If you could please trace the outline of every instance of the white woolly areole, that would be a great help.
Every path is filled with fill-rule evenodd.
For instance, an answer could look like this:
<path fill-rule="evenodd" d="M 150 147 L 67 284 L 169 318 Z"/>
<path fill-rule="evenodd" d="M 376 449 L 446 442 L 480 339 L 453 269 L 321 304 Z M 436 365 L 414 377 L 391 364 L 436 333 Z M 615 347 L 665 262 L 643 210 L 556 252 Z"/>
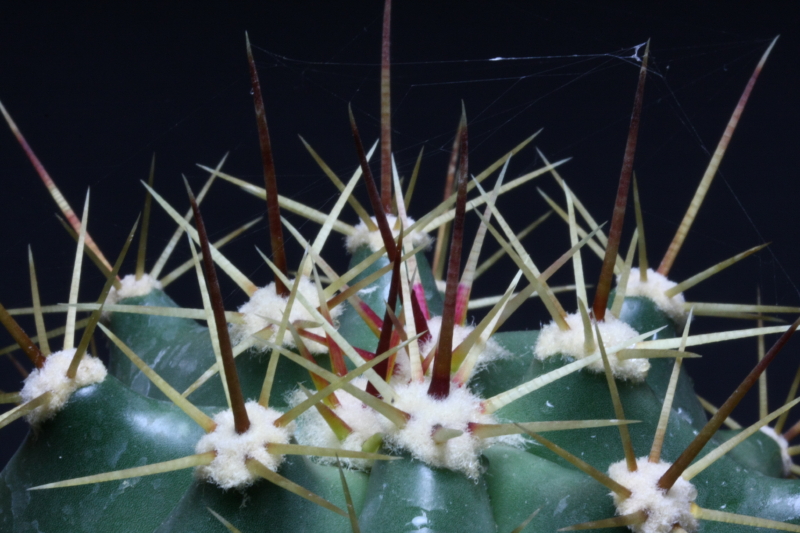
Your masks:
<path fill-rule="evenodd" d="M 673 297 L 669 298 L 664 293 L 678 284 L 670 280 L 661 274 L 650 269 L 647 270 L 647 282 L 640 282 L 640 270 L 632 267 L 628 280 L 626 292 L 626 296 L 639 296 L 651 299 L 659 309 L 666 314 L 681 328 L 685 323 L 687 318 L 687 313 L 684 308 L 685 300 L 683 293 L 679 293 Z"/>
<path fill-rule="evenodd" d="M 352 254 L 355 250 L 364 245 L 368 245 L 373 252 L 377 251 L 384 246 L 383 240 L 379 230 L 370 231 L 364 222 L 360 221 L 355 227 L 355 232 L 351 235 L 347 236 L 345 240 L 345 249 Z M 431 243 L 432 239 L 428 234 L 412 230 L 411 234 L 404 237 L 404 241 L 410 238 L 414 248 L 424 244 L 427 248 Z M 396 226 L 397 217 L 387 213 L 386 218 L 394 239 L 396 240 L 399 234 L 399 230 Z M 408 227 L 415 222 L 412 218 L 406 217 L 403 222 L 404 227 Z M 371 217 L 371 219 L 377 227 L 376 217 Z"/>
<path fill-rule="evenodd" d="M 480 474 L 480 452 L 491 445 L 501 442 L 506 444 L 518 446 L 522 440 L 520 436 L 514 435 L 485 439 L 479 439 L 468 430 L 471 423 L 488 424 L 496 424 L 497 420 L 490 414 L 484 413 L 481 404 L 482 400 L 465 387 L 451 387 L 449 396 L 444 399 L 435 399 L 428 395 L 429 380 L 394 387 L 398 396 L 394 406 L 412 415 L 403 430 L 387 423 L 385 442 L 390 448 L 407 451 L 415 458 L 433 466 L 459 471 L 476 480 Z M 433 431 L 439 426 L 450 429 L 464 431 L 462 435 L 448 440 L 442 444 L 435 443 L 432 438 Z"/>
<path fill-rule="evenodd" d="M 266 328 L 270 328 L 269 337 L 279 329 L 275 322 L 280 322 L 285 311 L 288 299 L 278 295 L 273 282 L 255 292 L 249 301 L 240 307 L 238 311 L 243 314 L 244 323 L 232 326 L 231 333 L 236 344 Z M 314 282 L 308 278 L 304 277 L 300 280 L 298 290 L 313 307 L 317 308 L 320 304 L 317 290 Z M 316 321 L 301 303 L 296 298 L 288 318 L 292 323 L 298 320 L 309 321 Z M 309 350 L 314 353 L 326 353 L 328 350 L 326 346 L 310 340 L 304 339 L 304 343 Z M 283 344 L 295 347 L 293 336 L 287 330 L 284 335 Z M 338 306 L 330 310 L 331 318 L 335 320 L 342 313 L 342 306 Z M 325 333 L 322 327 L 308 329 L 312 333 L 324 337 Z M 255 346 L 266 350 L 266 344 L 257 341 Z"/>
<path fill-rule="evenodd" d="M 203 436 L 198 442 L 195 448 L 196 453 L 200 454 L 212 451 L 216 452 L 216 457 L 209 465 L 198 467 L 196 471 L 199 477 L 215 483 L 222 489 L 243 488 L 252 484 L 258 477 L 250 472 L 244 462 L 249 458 L 254 459 L 273 471 L 277 471 L 283 460 L 283 456 L 268 453 L 266 447 L 268 443 L 288 444 L 291 436 L 291 427 L 275 427 L 274 422 L 282 413 L 270 408 L 264 408 L 253 400 L 245 405 L 251 425 L 249 429 L 241 434 L 236 433 L 233 414 L 230 409 L 221 412 L 214 416 L 214 421 L 217 425 L 214 431 Z"/>
<path fill-rule="evenodd" d="M 106 304 L 115 304 L 124 299 L 128 298 L 146 296 L 154 289 L 161 289 L 162 285 L 159 281 L 148 274 L 143 274 L 141 278 L 137 280 L 135 274 L 128 274 L 120 280 L 121 288 L 112 287 L 106 300 Z"/>
<path fill-rule="evenodd" d="M 382 416 L 353 396 L 342 390 L 337 390 L 335 394 L 341 405 L 332 410 L 352 429 L 352 433 L 341 443 L 326 422 L 315 408 L 307 409 L 297 420 L 297 427 L 294 435 L 297 442 L 306 445 L 353 451 L 361 451 L 365 441 L 377 433 L 383 433 L 389 424 Z M 341 458 L 342 463 L 352 468 L 365 470 L 371 467 L 372 460 L 348 458 Z M 292 395 L 289 402 L 293 407 L 308 398 L 304 392 L 297 390 Z M 367 378 L 359 377 L 350 382 L 357 388 L 365 390 L 367 383 Z M 336 464 L 336 458 L 318 457 L 318 462 L 325 464 Z"/>
<path fill-rule="evenodd" d="M 542 327 L 534 349 L 535 356 L 542 361 L 553 356 L 560 355 L 577 359 L 581 359 L 599 352 L 599 347 L 591 355 L 584 352 L 584 328 L 582 319 L 579 313 L 567 314 L 566 321 L 571 330 L 561 331 L 554 321 Z M 640 334 L 629 325 L 614 317 L 611 313 L 607 313 L 603 321 L 597 323 L 606 351 L 628 340 Z M 610 366 L 613 374 L 616 378 L 638 382 L 644 380 L 650 367 L 648 359 L 618 359 L 616 352 L 607 352 Z M 604 367 L 602 358 L 586 367 L 594 372 L 603 373 Z M 597 347 L 597 339 L 593 326 L 592 331 Z"/>
<path fill-rule="evenodd" d="M 53 353 L 46 358 L 42 368 L 33 370 L 25 380 L 24 385 L 20 393 L 23 402 L 28 402 L 47 392 L 52 392 L 50 401 L 33 410 L 25 418 L 34 425 L 53 417 L 66 403 L 73 392 L 80 388 L 103 381 L 107 374 L 107 370 L 100 360 L 87 354 L 83 356 L 74 380 L 67 378 L 67 372 L 76 351 L 74 348 Z"/>
<path fill-rule="evenodd" d="M 612 492 L 617 514 L 622 516 L 644 510 L 649 516 L 644 523 L 628 527 L 635 533 L 671 533 L 674 525 L 678 524 L 689 533 L 697 532 L 698 528 L 698 521 L 691 513 L 691 506 L 697 495 L 697 491 L 693 484 L 679 477 L 670 490 L 665 492 L 657 486 L 658 480 L 672 464 L 667 462 L 651 463 L 646 456 L 637 459 L 637 470 L 629 473 L 625 459 L 609 466 L 608 475 L 633 493 L 630 497 L 623 499 L 616 493 Z"/>
<path fill-rule="evenodd" d="M 791 466 L 794 464 L 788 451 L 788 441 L 781 435 L 777 434 L 773 428 L 768 426 L 763 426 L 759 430 L 774 440 L 779 447 L 783 466 L 783 475 L 788 476 L 791 471 Z"/>

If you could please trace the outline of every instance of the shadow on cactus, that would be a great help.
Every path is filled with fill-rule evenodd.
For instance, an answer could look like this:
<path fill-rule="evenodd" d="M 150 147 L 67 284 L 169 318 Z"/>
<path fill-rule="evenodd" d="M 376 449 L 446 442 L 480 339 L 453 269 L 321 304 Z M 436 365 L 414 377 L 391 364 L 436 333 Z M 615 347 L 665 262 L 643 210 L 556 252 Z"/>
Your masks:
<path fill-rule="evenodd" d="M 368 164 L 377 147 L 365 151 L 352 111 L 351 127 L 360 167 L 349 180 L 341 180 L 307 143 L 306 147 L 341 194 L 326 214 L 280 195 L 257 71 L 248 42 L 247 49 L 265 178 L 264 189 L 222 172 L 222 160 L 196 198 L 187 183 L 190 208 L 183 216 L 160 196 L 149 176 L 135 274 L 117 278 L 135 228 L 112 267 L 88 233 L 89 194 L 80 220 L 71 210 L 4 108 L 3 114 L 59 206 L 78 245 L 68 305 L 41 305 L 31 256 L 32 309 L 0 310 L 0 320 L 35 366 L 20 393 L 2 393 L 3 402 L 17 405 L 0 416 L 0 427 L 25 416 L 33 430 L 0 477 L 0 523 L 9 531 L 360 531 L 512 532 L 623 528 L 639 532 L 744 531 L 754 526 L 800 532 L 796 501 L 800 492 L 787 443 L 800 428 L 784 429 L 797 387 L 784 405 L 749 428 L 719 431 L 731 412 L 787 342 L 799 323 L 690 336 L 693 313 L 774 321 L 773 314 L 798 310 L 759 305 L 692 304 L 684 301 L 684 291 L 762 248 L 752 248 L 677 284 L 667 278 L 770 49 L 765 52 L 739 102 L 687 214 L 657 271 L 648 268 L 644 229 L 633 166 L 650 47 L 644 48 L 618 193 L 607 235 L 556 171 L 563 161 L 543 166 L 507 182 L 508 161 L 531 142 L 533 135 L 478 174 L 470 174 L 468 120 L 464 110 L 455 133 L 443 203 L 415 221 L 408 215 L 420 162 L 405 185 L 394 167 L 391 148 L 389 35 L 390 3 L 386 3 L 382 54 L 379 187 Z M 271 254 L 258 252 L 275 276 L 271 283 L 259 288 L 219 252 L 224 243 L 256 222 L 210 244 L 199 206 L 218 177 L 266 199 Z M 522 233 L 515 233 L 496 206 L 497 197 L 550 173 L 565 197 L 565 208 L 545 197 L 569 227 L 570 245 L 553 264 L 540 271 L 522 244 Z M 682 359 L 700 356 L 686 349 L 709 343 L 776 333 L 783 334 L 719 410 L 696 397 Z M 468 325 L 468 311 L 486 303 L 471 298 L 473 283 L 503 254 L 514 261 L 519 271 L 480 322 Z M 152 198 L 178 223 L 175 235 L 148 274 L 144 262 Z M 534 296 L 542 302 L 553 320 L 538 331 L 499 331 L 511 315 Z M 190 269 L 196 272 L 204 309 L 180 309 L 162 289 Z M 96 303 L 77 302 L 84 254 L 108 279 Z M 339 275 L 320 254 L 332 232 L 344 234 L 351 257 L 350 270 Z M 216 268 L 228 275 L 250 299 L 236 311 L 224 311 Z M 604 261 L 591 308 L 582 267 L 585 247 Z M 632 181 L 637 229 L 625 254 L 620 253 L 623 222 Z M 108 369 L 87 353 L 97 326 L 111 342 Z M 161 271 L 184 234 L 194 259 L 163 276 Z M 291 278 L 284 249 L 284 227 L 306 251 Z M 311 240 L 279 214 L 284 208 L 322 225 Z M 566 288 L 550 286 L 549 277 L 570 262 L 575 284 Z M 42 312 L 66 312 L 64 330 L 45 331 Z M 38 335 L 29 338 L 12 315 L 33 313 Z M 484 242 L 490 234 L 504 251 L 478 264 Z M 466 251 L 465 220 L 474 211 L 481 223 Z M 568 314 L 556 294 L 574 289 L 576 312 Z M 371 203 L 368 211 L 352 193 L 363 180 Z M 343 222 L 346 203 L 360 218 L 356 226 Z M 47 338 L 64 335 L 63 349 L 53 353 Z M 76 313 L 89 311 L 92 316 L 79 322 Z M 496 175 L 491 191 L 481 184 Z M 432 264 L 425 252 L 434 245 Z"/>

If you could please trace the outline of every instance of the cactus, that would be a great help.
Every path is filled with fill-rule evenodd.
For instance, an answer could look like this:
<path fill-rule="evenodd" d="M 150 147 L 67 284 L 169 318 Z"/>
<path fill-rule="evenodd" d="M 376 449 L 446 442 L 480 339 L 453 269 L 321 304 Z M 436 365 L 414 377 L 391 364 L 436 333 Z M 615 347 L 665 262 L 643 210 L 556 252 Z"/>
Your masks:
<path fill-rule="evenodd" d="M 588 312 L 565 319 L 555 298 L 548 295 L 555 322 L 539 330 L 501 331 L 489 337 L 495 325 L 481 322 L 487 336 L 464 342 L 482 346 L 484 360 L 475 362 L 462 345 L 471 263 L 463 270 L 455 248 L 462 243 L 467 257 L 473 240 L 462 236 L 469 173 L 477 170 L 471 160 L 469 125 L 464 117 L 455 136 L 450 175 L 458 192 L 446 289 L 441 292 L 433 282 L 441 257 L 428 267 L 429 256 L 412 252 L 425 239 L 408 233 L 395 241 L 410 222 L 403 215 L 403 202 L 380 194 L 399 190 L 383 158 L 380 189 L 369 195 L 375 221 L 363 225 L 381 226 L 385 212 L 400 215 L 386 222 L 394 232 L 351 243 L 351 266 L 360 265 L 376 248 L 390 251 L 369 265 L 353 282 L 386 265 L 389 271 L 360 292 L 372 314 L 351 298 L 327 325 L 326 306 L 320 306 L 312 261 L 333 279 L 314 253 L 291 266 L 309 274 L 294 306 L 305 308 L 305 314 L 280 325 L 281 316 L 249 328 L 233 315 L 234 343 L 254 345 L 233 363 L 215 273 L 197 206 L 193 205 L 208 297 L 202 309 L 179 317 L 128 313 L 114 307 L 102 328 L 110 340 L 109 376 L 90 376 L 50 420 L 40 420 L 33 410 L 34 430 L 2 475 L 0 492 L 4 529 L 131 531 L 543 531 L 589 523 L 590 527 L 630 526 L 634 531 L 693 531 L 699 518 L 703 531 L 747 529 L 718 521 L 727 518 L 739 524 L 749 524 L 735 513 L 794 523 L 798 520 L 793 502 L 800 487 L 786 476 L 782 452 L 774 440 L 758 433 L 685 483 L 662 472 L 668 466 L 658 460 L 685 457 L 689 463 L 701 449 L 690 449 L 706 418 L 686 375 L 681 371 L 662 449 L 650 452 L 651 462 L 639 458 L 636 472 L 655 475 L 642 482 L 633 471 L 636 457 L 647 453 L 659 428 L 662 406 L 674 367 L 679 340 L 691 320 L 658 306 L 631 287 L 620 310 L 603 286 L 611 276 L 602 275 L 591 321 Z M 292 426 L 281 420 L 311 392 L 294 391 L 297 381 L 309 389 L 323 388 L 357 366 L 377 389 L 356 394 L 359 386 L 337 390 L 336 400 L 315 403 L 298 421 L 294 438 L 284 430 Z M 176 405 L 165 400 L 169 387 L 158 387 L 136 367 L 135 352 L 180 392 L 192 383 L 205 368 L 222 361 L 227 380 L 213 378 L 188 397 L 198 408 L 172 397 Z M 619 364 L 619 347 L 629 345 L 637 334 L 657 330 L 650 351 L 652 367 Z M 562 337 L 566 328 L 578 336 L 571 356 L 594 354 L 594 364 L 562 377 L 557 371 L 583 365 L 564 357 L 565 348 L 555 339 L 554 357 L 546 357 L 545 337 Z M 362 361 L 402 342 L 408 345 L 394 364 L 401 372 L 374 367 L 385 379 L 375 377 Z M 502 227 L 502 210 L 480 210 L 479 220 L 491 225 L 490 236 L 524 255 L 518 243 Z M 124 304 L 174 308 L 177 305 L 158 287 L 120 300 Z M 29 489 L 98 473 L 136 468 L 102 484 Z M 258 122 L 267 188 L 275 186 L 265 123 Z M 298 293 L 285 269 L 275 257 L 273 292 Z M 574 201 L 582 195 L 557 186 L 551 194 L 574 218 Z M 222 472 L 211 463 L 213 456 L 251 454 L 234 460 L 239 467 Z M 580 238 L 574 220 L 569 224 L 571 241 L 564 241 L 564 260 L 577 258 L 575 244 Z M 612 270 L 616 259 L 614 226 L 622 223 L 622 214 L 613 217 L 606 256 Z M 686 494 L 675 511 L 653 487 L 656 480 L 675 497 Z M 537 275 L 529 259 L 508 293 Z M 314 379 L 298 363 L 314 360 L 328 370 Z M 704 454 L 732 436 L 710 431 Z M 416 301 L 417 311 L 397 305 L 394 318 L 383 301 Z M 274 360 L 275 381 L 264 399 L 262 380 Z M 234 269 L 224 268 L 251 296 L 255 287 Z M 414 332 L 441 330 L 438 349 Z M 277 227 L 271 217 L 272 253 L 280 257 Z M 86 227 L 79 222 L 79 259 L 87 241 Z M 235 399 L 238 390 L 248 398 L 262 398 L 261 407 Z M 257 428 L 270 430 L 254 444 L 245 441 Z M 585 428 L 548 431 L 571 426 L 564 421 L 587 420 Z M 160 473 L 147 472 L 145 465 L 169 463 Z M 770 362 L 793 329 L 763 359 Z M 600 474 L 578 464 L 569 452 L 600 470 Z M 362 156 L 365 185 L 375 184 Z M 285 349 L 271 343 L 283 328 Z M 334 452 L 291 447 L 299 444 L 335 449 Z M 191 319 L 202 317 L 217 333 L 198 325 Z M 649 490 L 656 502 L 636 503 Z M 327 415 L 333 435 L 321 436 Z M 36 350 L 29 350 L 35 366 L 43 365 Z M 577 294 L 587 308 L 591 302 L 578 287 Z M 553 382 L 534 390 L 538 377 Z M 631 164 L 623 167 L 623 184 L 630 176 Z M 492 188 L 479 194 L 492 204 Z M 556 169 L 544 162 L 538 172 L 547 173 Z M 521 398 L 509 402 L 508 391 L 518 391 Z M 780 527 L 777 523 L 750 522 L 749 525 Z M 259 86 L 254 82 L 256 109 L 259 109 Z M 541 280 L 534 283 L 540 293 L 548 294 Z M 162 208 L 169 204 L 150 188 Z M 308 455 L 329 454 L 329 459 L 309 459 Z M 23 333 L 14 336 L 23 345 L 29 344 Z M 209 444 L 208 436 L 230 433 Z M 294 238 L 313 240 L 313 231 Z M 502 171 L 503 158 L 489 176 Z"/>

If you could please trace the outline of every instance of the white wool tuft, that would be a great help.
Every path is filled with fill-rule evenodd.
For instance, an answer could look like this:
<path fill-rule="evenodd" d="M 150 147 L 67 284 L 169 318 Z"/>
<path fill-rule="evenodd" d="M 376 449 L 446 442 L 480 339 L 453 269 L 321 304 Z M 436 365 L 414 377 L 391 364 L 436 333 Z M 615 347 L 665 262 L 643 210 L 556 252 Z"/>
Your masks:
<path fill-rule="evenodd" d="M 510 356 L 511 354 L 490 337 L 483 350 L 478 357 L 478 368 L 492 361 Z M 427 355 L 432 348 L 436 345 L 441 329 L 442 316 L 435 316 L 428 320 L 428 327 L 431 335 L 429 339 L 420 346 L 420 352 L 423 357 Z M 461 326 L 457 324 L 454 326 L 452 348 L 454 350 L 459 346 L 475 328 L 472 326 Z"/>
<path fill-rule="evenodd" d="M 23 402 L 28 402 L 47 392 L 52 392 L 50 401 L 34 410 L 26 416 L 27 421 L 34 425 L 49 419 L 62 409 L 72 394 L 78 389 L 104 380 L 108 372 L 100 360 L 87 354 L 83 356 L 74 380 L 68 379 L 66 374 L 76 351 L 74 348 L 53 353 L 46 358 L 42 368 L 33 370 L 25 380 L 24 385 L 20 393 Z"/>
<path fill-rule="evenodd" d="M 670 490 L 666 492 L 657 487 L 658 480 L 672 464 L 664 462 L 650 463 L 647 457 L 637 459 L 638 470 L 629 473 L 625 459 L 609 466 L 608 475 L 615 481 L 629 489 L 633 494 L 624 500 L 617 493 L 611 492 L 618 516 L 645 510 L 649 516 L 644 523 L 628 527 L 635 533 L 670 533 L 676 523 L 688 532 L 692 533 L 698 530 L 698 521 L 691 513 L 691 506 L 698 494 L 694 485 L 680 477 Z"/>
<path fill-rule="evenodd" d="M 379 230 L 369 231 L 365 223 L 361 220 L 355 227 L 355 232 L 351 235 L 347 236 L 345 240 L 345 247 L 348 252 L 352 253 L 358 248 L 364 245 L 368 245 L 373 252 L 377 251 L 384 246 L 383 240 Z M 428 234 L 416 231 L 412 231 L 410 235 L 405 235 L 404 240 L 410 238 L 413 247 L 417 247 L 423 244 L 427 246 L 431 245 L 432 239 Z M 387 221 L 392 231 L 393 238 L 396 240 L 399 234 L 399 228 L 396 228 L 397 217 L 390 214 L 386 214 Z M 406 217 L 404 220 L 404 227 L 408 227 L 415 222 L 412 218 Z M 375 217 L 371 217 L 371 220 L 377 224 Z"/>
<path fill-rule="evenodd" d="M 556 324 L 552 322 L 542 327 L 534 351 L 536 358 L 542 360 L 558 355 L 579 359 L 592 355 L 584 353 L 584 327 L 580 313 L 568 314 L 566 320 L 571 330 L 561 331 Z M 639 335 L 639 333 L 626 323 L 607 313 L 604 320 L 597 323 L 605 346 L 607 350 Z M 629 359 L 621 360 L 617 358 L 617 353 L 607 353 L 613 375 L 619 379 L 630 380 L 635 382 L 644 380 L 650 367 L 648 359 Z M 604 373 L 604 365 L 601 359 L 587 367 L 591 370 L 598 373 Z M 593 327 L 593 334 L 597 345 L 596 334 Z M 598 347 L 594 353 L 599 353 Z"/>
<path fill-rule="evenodd" d="M 291 427 L 275 427 L 274 422 L 282 413 L 270 408 L 264 408 L 254 401 L 246 403 L 246 410 L 252 426 L 243 434 L 236 434 L 233 415 L 230 409 L 221 412 L 214 416 L 214 421 L 217 425 L 214 431 L 205 435 L 198 442 L 194 450 L 199 454 L 215 451 L 217 456 L 209 465 L 196 468 L 198 476 L 215 483 L 222 489 L 243 488 L 252 484 L 258 477 L 250 472 L 244 462 L 249 458 L 255 459 L 271 470 L 276 472 L 283 460 L 283 456 L 268 453 L 266 447 L 268 443 L 288 444 L 291 437 Z"/>
<path fill-rule="evenodd" d="M 470 423 L 494 424 L 498 421 L 491 415 L 483 412 L 480 398 L 464 387 L 451 387 L 449 396 L 444 399 L 433 399 L 427 392 L 430 385 L 430 380 L 395 387 L 398 397 L 394 406 L 410 414 L 411 418 L 402 430 L 386 422 L 385 442 L 390 448 L 407 451 L 415 458 L 429 465 L 459 471 L 476 480 L 480 474 L 480 451 L 499 442 L 518 446 L 522 438 L 516 435 L 485 439 L 476 438 L 469 430 Z M 431 437 L 436 426 L 463 431 L 463 435 L 450 439 L 442 444 L 436 444 Z"/>
<path fill-rule="evenodd" d="M 684 309 L 685 299 L 682 292 L 671 298 L 669 298 L 663 293 L 678 284 L 670 280 L 661 274 L 650 269 L 647 270 L 647 282 L 640 282 L 639 268 L 632 268 L 628 280 L 626 292 L 626 296 L 639 296 L 651 299 L 659 309 L 669 316 L 681 329 L 685 323 L 688 315 Z M 616 280 L 619 282 L 619 275 Z"/>
<path fill-rule="evenodd" d="M 788 451 L 788 441 L 781 435 L 777 434 L 773 428 L 768 426 L 762 426 L 760 431 L 773 439 L 779 447 L 783 466 L 783 475 L 788 477 L 791 471 L 791 467 L 793 463 L 792 459 Z"/>
<path fill-rule="evenodd" d="M 382 416 L 356 398 L 341 389 L 335 393 L 340 405 L 333 410 L 352 429 L 352 433 L 341 443 L 326 422 L 315 408 L 308 409 L 297 419 L 297 428 L 294 434 L 297 441 L 304 445 L 315 446 L 353 451 L 361 451 L 365 441 L 377 433 L 383 433 L 386 427 Z M 341 458 L 342 463 L 352 468 L 366 470 L 371 467 L 372 461 L 363 459 Z M 297 390 L 292 395 L 289 402 L 293 407 L 308 398 L 304 392 Z M 351 383 L 360 390 L 365 390 L 367 382 L 366 378 L 360 377 L 354 379 Z M 319 457 L 318 462 L 325 464 L 335 464 L 337 458 Z"/>
<path fill-rule="evenodd" d="M 121 288 L 112 287 L 106 300 L 106 304 L 115 304 L 124 299 L 128 298 L 146 296 L 154 289 L 162 289 L 161 283 L 157 279 L 153 278 L 148 274 L 143 274 L 141 278 L 137 280 L 134 274 L 128 274 L 121 279 Z"/>
<path fill-rule="evenodd" d="M 249 301 L 240 307 L 238 311 L 244 314 L 244 324 L 237 324 L 232 327 L 231 331 L 233 339 L 236 344 L 264 329 L 269 328 L 269 337 L 277 331 L 277 326 L 272 322 L 278 322 L 282 319 L 288 299 L 277 295 L 274 282 L 255 291 Z M 301 278 L 298 289 L 310 304 L 317 308 L 320 304 L 316 287 L 314 282 L 308 278 Z M 289 320 L 293 322 L 298 320 L 315 321 L 302 304 L 296 299 L 292 306 Z M 304 343 L 309 350 L 314 353 L 327 353 L 327 347 L 319 343 L 305 339 Z M 286 331 L 282 343 L 291 347 L 295 347 L 294 340 L 290 332 Z M 342 313 L 342 306 L 338 306 L 330 310 L 333 321 Z M 320 327 L 308 329 L 310 332 L 324 337 L 326 332 Z M 267 345 L 257 342 L 255 346 L 265 349 Z M 267 321 L 263 317 L 267 317 L 272 321 Z"/>

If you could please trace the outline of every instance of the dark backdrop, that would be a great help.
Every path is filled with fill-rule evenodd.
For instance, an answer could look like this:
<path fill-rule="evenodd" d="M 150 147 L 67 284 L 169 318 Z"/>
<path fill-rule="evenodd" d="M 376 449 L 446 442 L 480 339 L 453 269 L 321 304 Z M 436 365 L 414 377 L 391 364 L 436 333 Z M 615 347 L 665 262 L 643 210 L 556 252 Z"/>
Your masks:
<path fill-rule="evenodd" d="M 440 199 L 448 152 L 463 98 L 470 119 L 471 169 L 480 170 L 532 132 L 544 129 L 534 143 L 552 158 L 573 157 L 561 172 L 600 221 L 610 218 L 637 76 L 634 48 L 652 37 L 652 71 L 647 84 L 636 170 L 640 180 L 651 263 L 659 262 L 757 59 L 776 34 L 782 35 L 756 87 L 706 203 L 671 274 L 677 281 L 753 245 L 772 240 L 770 248 L 688 293 L 696 301 L 753 302 L 759 285 L 766 304 L 799 305 L 800 257 L 796 251 L 798 142 L 798 18 L 788 3 L 698 2 L 687 8 L 674 3 L 510 2 L 399 2 L 395 3 L 392 35 L 394 148 L 401 174 L 408 175 L 420 148 L 425 148 L 423 169 L 411 212 L 420 215 Z M 142 2 L 127 6 L 7 4 L 0 22 L 0 98 L 76 211 L 91 186 L 90 232 L 112 258 L 140 209 L 151 154 L 157 152 L 156 186 L 175 206 L 187 207 L 179 176 L 184 173 L 197 190 L 205 177 L 194 163 L 213 165 L 229 150 L 227 171 L 257 183 L 262 177 L 244 50 L 244 31 L 249 31 L 262 81 L 282 194 L 328 210 L 336 192 L 303 149 L 296 135 L 301 133 L 341 176 L 349 176 L 357 164 L 347 124 L 346 105 L 351 102 L 365 139 L 374 139 L 378 131 L 378 88 L 381 3 L 292 1 L 188 6 Z M 0 300 L 8 307 L 29 306 L 26 245 L 33 245 L 44 303 L 66 302 L 74 245 L 54 219 L 55 206 L 8 129 L 0 125 Z M 699 350 L 706 359 L 688 363 L 702 393 L 719 405 L 755 360 L 755 340 Z M 264 210 L 262 203 L 221 182 L 203 208 L 213 237 L 222 235 Z M 500 206 L 517 229 L 546 210 L 535 186 L 562 200 L 550 177 L 501 199 Z M 264 226 L 226 248 L 233 261 L 258 284 L 270 280 L 252 246 L 268 247 Z M 553 218 L 526 242 L 539 266 L 545 266 L 567 248 L 567 227 Z M 770 375 L 771 395 L 782 398 L 798 363 L 800 349 L 792 343 Z M 508 260 L 479 281 L 479 295 L 498 294 L 514 273 Z M 151 265 L 174 226 L 156 207 L 148 257 Z M 184 306 L 200 306 L 195 281 L 188 276 L 169 291 Z M 540 304 L 530 304 L 515 319 L 512 328 L 536 328 L 546 317 Z M 81 300 L 94 300 L 102 280 L 87 261 Z M 513 176 L 539 166 L 534 149 L 528 149 L 512 161 Z M 19 422 L 3 430 L 5 458 L 27 429 Z M 749 322 L 702 320 L 693 331 L 749 327 Z M 17 390 L 20 379 L 8 362 L 2 362 L 2 390 Z M 224 289 L 228 309 L 241 305 L 244 296 L 229 282 Z M 755 394 L 734 416 L 748 423 L 755 418 Z M 337 236 L 325 249 L 326 256 L 344 266 Z M 301 250 L 290 241 L 290 262 L 295 265 Z M 594 277 L 600 263 L 587 254 L 588 269 Z M 64 320 L 51 314 L 47 325 L 57 327 Z M 569 283 L 570 268 L 557 281 Z M 626 221 L 626 242 L 634 223 Z M 12 342 L 3 332 L 0 344 Z"/>

